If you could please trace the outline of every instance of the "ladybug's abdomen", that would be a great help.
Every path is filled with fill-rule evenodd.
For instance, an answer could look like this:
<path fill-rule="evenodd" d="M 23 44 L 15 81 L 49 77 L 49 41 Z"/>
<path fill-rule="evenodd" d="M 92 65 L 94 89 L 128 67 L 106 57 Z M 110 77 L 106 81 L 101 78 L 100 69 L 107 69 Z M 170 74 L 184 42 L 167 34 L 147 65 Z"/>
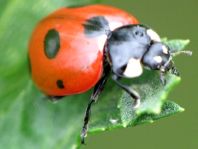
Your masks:
<path fill-rule="evenodd" d="M 106 39 L 106 35 L 100 35 L 93 37 L 91 37 L 86 34 L 84 25 L 86 21 L 93 17 L 102 16 L 107 20 L 111 28 L 119 27 L 123 25 L 137 23 L 136 19 L 130 16 L 126 13 L 120 10 L 113 8 L 105 6 L 98 5 L 89 6 L 78 8 L 63 8 L 55 12 L 40 22 L 34 31 L 29 45 L 29 54 L 31 66 L 32 78 L 35 83 L 42 91 L 48 95 L 55 96 L 59 96 L 70 95 L 84 92 L 90 89 L 97 83 L 100 78 L 102 73 L 103 59 L 103 47 Z M 115 14 L 118 14 L 117 18 Z"/>

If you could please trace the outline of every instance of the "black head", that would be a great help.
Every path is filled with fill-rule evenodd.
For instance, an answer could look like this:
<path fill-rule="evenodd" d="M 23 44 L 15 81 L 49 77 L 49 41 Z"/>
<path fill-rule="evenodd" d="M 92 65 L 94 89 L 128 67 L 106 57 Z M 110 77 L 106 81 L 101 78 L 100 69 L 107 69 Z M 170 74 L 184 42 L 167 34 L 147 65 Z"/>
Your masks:
<path fill-rule="evenodd" d="M 172 74 L 174 74 L 178 76 L 179 74 L 172 60 L 172 53 L 170 52 L 170 48 L 166 45 L 160 42 L 154 42 L 150 47 L 146 53 L 144 55 L 142 59 L 142 63 L 148 68 L 152 69 L 153 70 L 159 70 L 164 73 L 170 70 L 171 70 Z"/>
<path fill-rule="evenodd" d="M 154 70 L 158 70 L 165 65 L 169 66 L 169 61 L 171 58 L 170 51 L 169 53 L 169 48 L 165 45 L 160 42 L 157 42 L 153 43 L 145 53 L 142 59 L 142 64 L 143 62 L 144 66 L 149 67 L 149 68 Z"/>
<path fill-rule="evenodd" d="M 173 75 L 179 75 L 179 74 L 172 60 L 172 57 L 178 53 L 172 53 L 170 49 L 166 44 L 162 43 L 159 35 L 155 31 L 148 27 L 140 24 L 135 25 L 131 25 L 123 26 L 111 32 L 111 34 L 106 42 L 105 49 L 106 54 L 107 52 L 108 59 L 113 71 L 117 76 L 131 78 L 140 76 L 142 73 L 142 65 L 153 70 L 159 70 L 164 73 L 170 70 Z M 186 51 L 180 51 L 179 53 L 186 53 Z"/>

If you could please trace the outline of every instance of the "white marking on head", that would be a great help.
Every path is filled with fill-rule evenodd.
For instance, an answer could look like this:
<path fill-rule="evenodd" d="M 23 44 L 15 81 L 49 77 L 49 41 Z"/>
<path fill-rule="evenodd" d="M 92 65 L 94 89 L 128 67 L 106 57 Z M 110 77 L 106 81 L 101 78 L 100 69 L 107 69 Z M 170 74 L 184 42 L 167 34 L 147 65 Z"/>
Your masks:
<path fill-rule="evenodd" d="M 168 48 L 167 47 L 163 45 L 162 48 L 164 54 L 168 54 Z"/>
<path fill-rule="evenodd" d="M 100 51 L 103 51 L 105 43 L 107 39 L 107 36 L 106 35 L 102 35 L 98 37 L 97 38 L 97 44 Z"/>
<path fill-rule="evenodd" d="M 109 22 L 109 26 L 111 31 L 112 31 L 119 27 L 123 25 L 123 23 L 119 22 L 111 21 L 113 22 Z"/>
<path fill-rule="evenodd" d="M 140 60 L 141 59 L 137 59 L 131 58 L 128 62 L 128 63 L 125 70 L 123 74 L 124 76 L 130 78 L 134 78 L 140 76 L 142 74 L 143 70 Z"/>
<path fill-rule="evenodd" d="M 161 63 L 162 61 L 162 57 L 160 56 L 156 56 L 152 59 L 154 59 L 154 61 L 158 62 L 156 63 Z"/>
<path fill-rule="evenodd" d="M 151 40 L 158 42 L 162 41 L 161 40 L 160 37 L 154 30 L 150 29 L 148 29 L 147 32 L 148 36 L 152 39 Z"/>

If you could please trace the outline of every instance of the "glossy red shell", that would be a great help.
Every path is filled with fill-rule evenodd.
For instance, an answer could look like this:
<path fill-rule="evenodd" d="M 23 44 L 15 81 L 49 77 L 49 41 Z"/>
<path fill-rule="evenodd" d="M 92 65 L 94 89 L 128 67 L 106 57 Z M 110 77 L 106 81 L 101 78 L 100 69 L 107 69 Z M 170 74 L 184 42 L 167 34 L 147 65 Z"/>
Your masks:
<path fill-rule="evenodd" d="M 76 8 L 62 8 L 49 15 L 38 24 L 33 33 L 29 45 L 29 55 L 31 67 L 32 78 L 38 88 L 48 95 L 55 96 L 60 96 L 76 94 L 84 92 L 88 90 L 94 86 L 99 80 L 102 74 L 103 68 L 103 49 L 101 49 L 105 41 L 104 36 L 91 38 L 86 36 L 83 25 L 85 21 L 92 17 L 99 16 L 104 16 L 108 21 L 111 27 L 115 28 L 123 25 L 132 24 L 138 24 L 137 20 L 132 16 L 125 12 L 119 9 L 108 6 L 100 5 L 92 5 Z M 44 49 L 44 39 L 47 33 L 51 29 L 55 29 L 59 32 L 60 38 L 60 49 L 55 58 L 51 59 L 45 56 Z M 56 84 L 57 80 L 62 80 L 65 88 L 58 88 Z"/>

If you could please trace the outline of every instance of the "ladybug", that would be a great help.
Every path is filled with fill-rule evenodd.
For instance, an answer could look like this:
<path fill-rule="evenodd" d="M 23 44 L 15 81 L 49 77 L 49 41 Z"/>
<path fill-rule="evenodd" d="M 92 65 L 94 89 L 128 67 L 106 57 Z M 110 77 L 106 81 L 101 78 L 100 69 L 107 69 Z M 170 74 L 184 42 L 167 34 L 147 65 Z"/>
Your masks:
<path fill-rule="evenodd" d="M 29 55 L 32 79 L 39 89 L 48 96 L 58 99 L 65 96 L 82 93 L 94 87 L 93 92 L 91 96 L 85 113 L 84 122 L 81 135 L 81 142 L 84 143 L 84 139 L 87 133 L 89 118 L 90 120 L 91 107 L 93 103 L 95 103 L 105 84 L 110 76 L 118 86 L 127 92 L 134 100 L 134 108 L 137 108 L 140 104 L 140 96 L 136 91 L 120 82 L 120 79 L 125 78 L 132 78 L 139 77 L 143 72 L 143 66 L 152 70 L 158 70 L 160 73 L 160 78 L 163 84 L 166 82 L 164 78 L 165 73 L 169 71 L 173 74 L 178 75 L 179 74 L 172 60 L 173 55 L 177 53 L 172 53 L 168 46 L 161 42 L 159 35 L 155 31 L 148 27 L 139 23 L 135 17 L 119 9 L 110 6 L 100 5 L 91 5 L 73 8 L 62 8 L 54 12 L 42 20 L 37 26 L 33 32 L 29 44 Z"/>

